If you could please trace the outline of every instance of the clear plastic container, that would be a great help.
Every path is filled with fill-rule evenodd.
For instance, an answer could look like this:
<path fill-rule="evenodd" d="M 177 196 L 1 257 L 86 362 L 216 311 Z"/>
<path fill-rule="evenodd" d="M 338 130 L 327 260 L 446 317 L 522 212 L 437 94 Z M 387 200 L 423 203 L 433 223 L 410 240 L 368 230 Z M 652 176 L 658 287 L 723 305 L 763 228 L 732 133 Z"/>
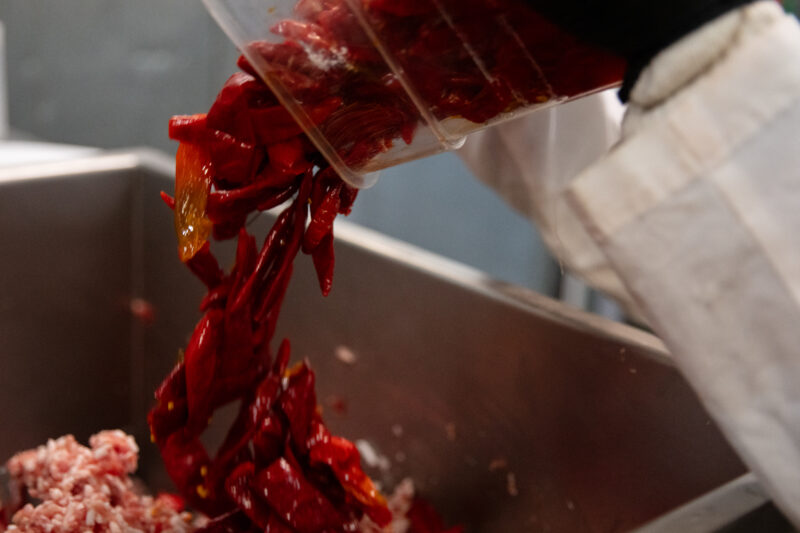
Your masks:
<path fill-rule="evenodd" d="M 625 67 L 620 59 L 576 40 L 531 9 L 523 0 L 203 0 L 209 11 L 339 174 L 352 185 L 363 188 L 375 182 L 380 169 L 461 146 L 467 134 L 520 115 L 617 85 Z"/>

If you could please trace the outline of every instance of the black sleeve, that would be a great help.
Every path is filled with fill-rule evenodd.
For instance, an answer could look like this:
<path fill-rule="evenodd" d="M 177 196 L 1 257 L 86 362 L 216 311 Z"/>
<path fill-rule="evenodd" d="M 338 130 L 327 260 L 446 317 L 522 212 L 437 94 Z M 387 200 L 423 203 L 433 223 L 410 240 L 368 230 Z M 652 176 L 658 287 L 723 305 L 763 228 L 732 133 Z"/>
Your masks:
<path fill-rule="evenodd" d="M 628 67 L 620 94 L 621 100 L 626 101 L 632 88 L 641 72 L 656 54 L 692 31 L 732 9 L 754 0 L 605 0 L 526 0 L 535 9 L 565 29 L 589 42 L 613 51 L 627 60 Z"/>

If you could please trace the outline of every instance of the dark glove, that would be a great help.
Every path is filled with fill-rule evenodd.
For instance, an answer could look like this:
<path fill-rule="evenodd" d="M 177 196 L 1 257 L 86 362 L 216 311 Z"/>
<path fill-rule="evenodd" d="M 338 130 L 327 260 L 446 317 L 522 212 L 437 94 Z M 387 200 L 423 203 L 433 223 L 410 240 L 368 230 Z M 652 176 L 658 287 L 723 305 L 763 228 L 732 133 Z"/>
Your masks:
<path fill-rule="evenodd" d="M 621 101 L 627 101 L 630 92 L 641 72 L 656 54 L 689 33 L 730 10 L 754 0 L 683 0 L 659 1 L 637 0 L 526 0 L 540 13 L 573 34 L 591 43 L 607 49 L 625 58 L 629 64 L 620 93 Z"/>

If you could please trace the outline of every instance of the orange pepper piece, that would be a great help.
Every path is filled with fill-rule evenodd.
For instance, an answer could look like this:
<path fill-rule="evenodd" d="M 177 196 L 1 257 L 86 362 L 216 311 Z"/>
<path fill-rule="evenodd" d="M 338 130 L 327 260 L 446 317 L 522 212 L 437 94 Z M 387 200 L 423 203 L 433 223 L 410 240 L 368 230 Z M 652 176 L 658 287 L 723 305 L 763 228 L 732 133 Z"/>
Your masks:
<path fill-rule="evenodd" d="M 174 221 L 178 242 L 178 253 L 181 261 L 185 262 L 192 258 L 207 241 L 213 225 L 206 214 L 206 206 L 211 184 L 212 171 L 209 157 L 206 151 L 196 144 L 184 142 L 179 145 L 176 157 L 176 168 Z"/>

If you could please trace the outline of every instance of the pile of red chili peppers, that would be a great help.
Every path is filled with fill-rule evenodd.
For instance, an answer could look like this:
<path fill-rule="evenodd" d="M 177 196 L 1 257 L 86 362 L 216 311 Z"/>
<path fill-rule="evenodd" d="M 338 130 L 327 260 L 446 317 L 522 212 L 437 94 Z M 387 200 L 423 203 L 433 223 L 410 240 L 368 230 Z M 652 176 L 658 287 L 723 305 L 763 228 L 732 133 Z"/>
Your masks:
<path fill-rule="evenodd" d="M 168 472 L 188 504 L 212 518 L 203 531 L 330 532 L 355 530 L 364 513 L 379 526 L 392 519 L 384 498 L 361 468 L 359 454 L 351 442 L 330 434 L 317 411 L 313 373 L 305 362 L 289 368 L 289 344 L 285 340 L 273 356 L 270 346 L 281 304 L 291 276 L 293 259 L 301 249 L 312 257 L 324 295 L 330 290 L 334 260 L 332 226 L 336 214 L 348 213 L 358 192 L 338 179 L 264 83 L 249 73 L 237 73 L 228 80 L 207 114 L 172 118 L 169 135 L 180 142 L 176 162 L 175 199 L 162 195 L 174 212 L 180 257 L 209 290 L 199 306 L 203 313 L 181 360 L 156 391 L 157 403 L 148 416 L 153 439 L 159 447 Z M 212 459 L 200 439 L 215 409 L 234 401 L 241 401 L 238 415 L 219 450 Z M 289 202 L 259 247 L 244 225 L 249 214 Z M 217 240 L 238 236 L 235 264 L 227 275 L 220 268 L 207 240 L 211 233 Z M 442 526 L 420 514 L 415 531 L 443 531 Z M 329 98 L 315 107 L 321 121 L 341 103 Z"/>
<path fill-rule="evenodd" d="M 169 135 L 181 143 L 177 154 L 175 198 L 163 197 L 174 210 L 180 257 L 209 290 L 199 307 L 203 314 L 179 363 L 156 391 L 157 404 L 148 415 L 152 436 L 159 447 L 171 478 L 191 506 L 212 518 L 205 531 L 353 531 L 364 513 L 381 526 L 392 519 L 383 497 L 361 469 L 359 455 L 353 444 L 328 432 L 318 412 L 312 371 L 305 362 L 289 368 L 289 343 L 284 341 L 273 358 L 270 346 L 282 300 L 292 273 L 293 258 L 301 249 L 312 256 L 324 293 L 329 292 L 333 267 L 332 224 L 336 214 L 349 212 L 356 193 L 318 160 L 315 151 L 266 86 L 250 74 L 232 75 L 207 115 L 172 118 Z M 232 401 L 241 401 L 237 418 L 213 460 L 199 439 L 215 409 Z M 244 227 L 246 217 L 254 211 L 272 208 L 291 199 L 260 246 Z M 211 232 L 217 240 L 239 235 L 235 263 L 229 274 L 222 272 L 206 241 Z M 323 115 L 332 111 L 320 108 Z"/>
<path fill-rule="evenodd" d="M 314 390 L 314 374 L 305 362 L 289 367 L 290 350 L 287 340 L 274 353 L 270 346 L 297 252 L 311 255 L 324 296 L 330 291 L 334 264 L 332 223 L 338 214 L 348 214 L 358 192 L 340 179 L 243 56 L 239 61 L 240 71 L 226 82 L 207 114 L 171 118 L 169 136 L 180 142 L 176 160 L 175 198 L 161 195 L 174 212 L 180 257 L 209 290 L 199 306 L 202 314 L 181 360 L 156 391 L 157 403 L 148 416 L 153 439 L 159 447 L 168 472 L 188 504 L 212 518 L 203 531 L 325 532 L 355 531 L 364 514 L 381 527 L 392 519 L 385 500 L 361 468 L 359 454 L 352 443 L 330 434 L 320 418 Z M 479 123 L 507 110 L 513 101 L 540 101 L 555 94 L 572 95 L 584 90 L 585 78 L 609 74 L 583 70 L 581 83 L 556 63 L 581 47 L 514 0 L 445 1 L 455 18 L 448 21 L 430 15 L 436 10 L 432 0 L 364 0 L 366 11 L 392 40 L 387 46 L 415 81 L 437 116 L 460 116 Z M 350 166 L 357 167 L 391 146 L 394 139 L 412 142 L 419 116 L 395 77 L 388 71 L 343 0 L 300 0 L 295 10 L 302 21 L 282 21 L 272 30 L 286 39 L 281 43 L 256 43 L 252 45 Z M 541 63 L 534 80 L 526 69 L 518 69 L 519 43 L 496 41 L 487 44 L 489 77 L 474 71 L 474 64 L 453 32 L 454 24 L 462 36 L 486 31 L 487 19 L 524 26 L 520 34 L 549 40 L 555 59 Z M 239 413 L 220 448 L 212 458 L 199 440 L 216 408 L 239 400 Z M 260 245 L 245 227 L 249 215 L 288 203 Z M 208 240 L 211 235 L 218 240 L 238 237 L 234 267 L 225 274 L 210 250 Z M 412 533 L 444 531 L 440 521 L 416 507 L 419 518 L 412 521 Z M 335 60 L 320 66 L 319 54 Z"/>
<path fill-rule="evenodd" d="M 624 70 L 624 61 L 608 52 L 580 41 L 539 14 L 524 0 L 362 0 L 363 11 L 387 50 L 401 68 L 437 120 L 458 117 L 480 124 L 518 108 L 576 96 L 616 84 L 621 80 Z"/>

